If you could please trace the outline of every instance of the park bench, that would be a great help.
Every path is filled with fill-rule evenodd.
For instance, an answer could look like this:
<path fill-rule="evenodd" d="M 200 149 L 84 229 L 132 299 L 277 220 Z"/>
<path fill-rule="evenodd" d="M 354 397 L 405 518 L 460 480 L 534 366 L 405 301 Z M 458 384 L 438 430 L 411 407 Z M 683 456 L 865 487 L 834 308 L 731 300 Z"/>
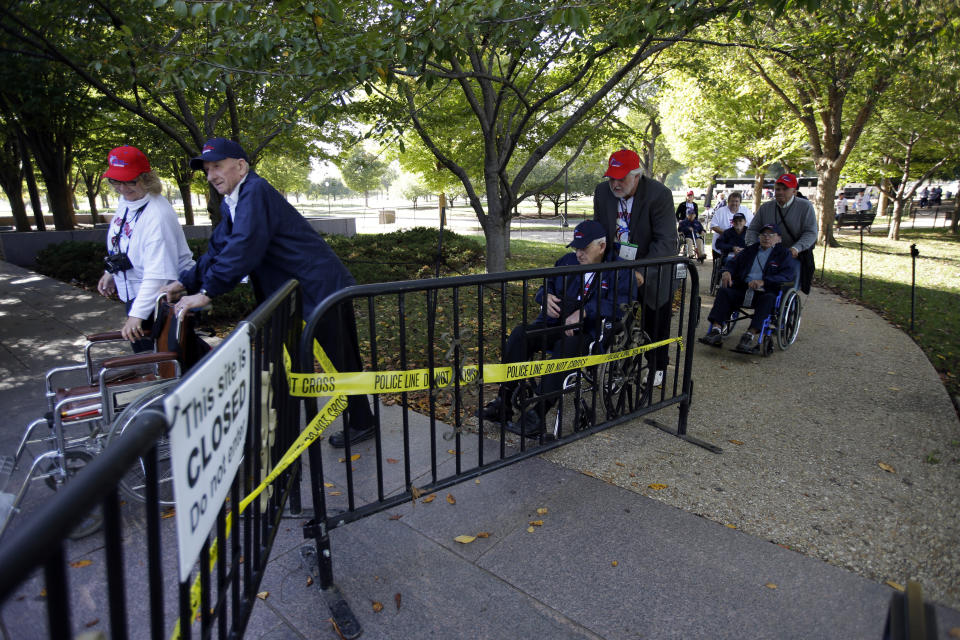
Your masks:
<path fill-rule="evenodd" d="M 851 226 L 856 229 L 862 227 L 869 231 L 876 216 L 876 212 L 870 211 L 868 212 L 851 212 L 840 214 L 836 220 L 836 225 L 838 229 L 847 226 Z"/>

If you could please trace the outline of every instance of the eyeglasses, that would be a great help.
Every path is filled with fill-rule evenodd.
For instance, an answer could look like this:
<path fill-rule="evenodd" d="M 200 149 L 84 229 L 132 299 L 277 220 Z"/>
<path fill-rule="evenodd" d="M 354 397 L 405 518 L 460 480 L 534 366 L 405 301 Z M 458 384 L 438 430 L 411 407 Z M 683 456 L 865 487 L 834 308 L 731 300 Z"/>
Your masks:
<path fill-rule="evenodd" d="M 130 181 L 121 181 L 110 178 L 108 178 L 108 181 L 111 186 L 116 187 L 124 186 L 131 187 L 136 186 L 139 180 L 137 179 Z"/>
<path fill-rule="evenodd" d="M 779 235 L 775 232 L 769 231 L 771 232 L 763 232 L 759 234 L 759 237 L 766 237 L 771 238 L 777 235 Z"/>

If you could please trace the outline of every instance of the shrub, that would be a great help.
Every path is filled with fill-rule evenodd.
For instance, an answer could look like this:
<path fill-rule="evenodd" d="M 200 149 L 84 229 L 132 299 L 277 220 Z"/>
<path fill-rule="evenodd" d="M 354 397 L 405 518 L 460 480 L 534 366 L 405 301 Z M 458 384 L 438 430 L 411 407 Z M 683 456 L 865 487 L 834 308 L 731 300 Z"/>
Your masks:
<path fill-rule="evenodd" d="M 36 259 L 38 272 L 56 279 L 90 289 L 95 289 L 98 282 L 104 271 L 104 259 L 107 254 L 105 243 L 68 241 L 43 248 L 37 255 Z"/>

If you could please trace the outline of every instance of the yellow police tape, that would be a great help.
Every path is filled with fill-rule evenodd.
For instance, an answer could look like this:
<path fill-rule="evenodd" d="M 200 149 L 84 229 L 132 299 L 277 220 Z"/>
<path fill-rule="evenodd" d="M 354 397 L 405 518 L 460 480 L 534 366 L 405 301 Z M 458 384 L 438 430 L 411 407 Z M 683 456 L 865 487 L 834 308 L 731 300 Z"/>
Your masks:
<path fill-rule="evenodd" d="M 449 367 L 427 368 L 395 371 L 325 373 L 292 373 L 289 354 L 284 349 L 284 364 L 291 395 L 298 397 L 312 397 L 407 392 L 431 389 L 431 370 L 433 375 L 433 388 L 444 388 L 453 384 L 453 369 Z M 682 336 L 669 339 L 617 352 L 558 359 L 530 361 L 505 364 L 485 364 L 482 368 L 482 383 L 502 383 L 537 376 L 568 371 L 632 357 L 674 343 L 683 343 Z M 475 364 L 461 367 L 460 384 L 476 382 L 480 369 Z"/>
<path fill-rule="evenodd" d="M 430 369 L 372 372 L 338 372 L 318 342 L 314 340 L 313 355 L 325 373 L 304 374 L 292 372 L 292 362 L 285 345 L 283 353 L 284 368 L 291 395 L 298 397 L 333 396 L 304 429 L 260 485 L 240 502 L 239 509 L 240 514 L 334 422 L 347 406 L 347 396 L 377 393 L 392 393 L 430 389 Z M 499 383 L 572 370 L 628 358 L 675 343 L 683 348 L 683 337 L 675 337 L 617 352 L 551 360 L 530 361 L 506 364 L 487 364 L 482 367 L 484 383 Z M 452 385 L 453 371 L 451 367 L 433 368 L 434 388 L 443 388 Z M 190 590 L 190 620 L 194 620 L 200 605 L 200 575 L 198 574 Z M 466 384 L 477 381 L 478 366 L 470 365 L 461 368 L 460 384 Z M 212 576 L 218 558 L 219 542 L 216 538 L 210 546 L 209 569 Z M 227 513 L 225 530 L 226 538 L 230 536 L 232 525 L 231 514 Z M 179 619 L 170 640 L 178 640 L 181 636 Z"/>

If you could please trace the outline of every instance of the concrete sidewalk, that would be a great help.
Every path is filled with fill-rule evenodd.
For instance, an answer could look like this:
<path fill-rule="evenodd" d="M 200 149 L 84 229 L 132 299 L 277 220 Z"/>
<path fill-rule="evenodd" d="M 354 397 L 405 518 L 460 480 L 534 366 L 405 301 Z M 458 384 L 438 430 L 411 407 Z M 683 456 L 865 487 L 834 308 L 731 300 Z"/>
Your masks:
<path fill-rule="evenodd" d="M 364 629 L 363 638 L 881 638 L 891 587 L 592 476 L 612 463 L 606 458 L 556 462 L 534 458 L 446 490 L 430 503 L 407 504 L 331 532 L 335 578 Z M 14 448 L 23 426 L 43 407 L 41 374 L 49 367 L 79 358 L 84 333 L 119 327 L 123 316 L 120 305 L 0 262 L 0 399 L 6 415 L 0 428 L 0 451 Z M 289 517 L 281 527 L 261 590 L 268 594 L 255 605 L 246 638 L 336 638 L 316 580 L 311 547 L 302 538 L 300 518 Z M 4 624 L 13 638 L 45 637 L 39 627 L 39 583 L 32 580 L 0 610 Z M 103 591 L 101 578 L 82 579 L 81 570 L 70 570 L 78 626 L 95 620 L 90 630 L 107 629 L 106 612 L 96 604 Z M 679 447 L 678 458 L 696 459 L 695 448 L 640 423 L 618 426 L 615 431 L 664 449 Z M 960 611 L 937 607 L 941 639 L 960 626 Z M 28 494 L 27 509 L 50 496 L 49 491 L 41 485 Z M 95 549 L 95 542 L 72 542 L 71 560 Z M 626 450 L 631 438 L 623 437 L 618 456 L 639 460 L 642 452 Z M 126 540 L 134 547 L 143 531 L 130 521 Z M 354 448 L 362 462 L 373 457 L 371 442 Z M 454 536 L 489 532 L 466 546 L 454 541 Z M 129 604 L 134 607 L 144 586 L 132 583 Z M 395 445 L 399 430 L 391 428 L 384 434 L 387 447 Z M 320 442 L 331 463 L 341 453 Z M 676 418 L 675 408 L 660 417 L 670 425 Z M 171 536 L 173 520 L 164 520 L 164 535 Z M 134 624 L 132 637 L 145 637 L 146 631 Z M 600 440 L 595 436 L 584 441 L 582 449 Z M 415 476 L 429 470 L 422 461 Z M 528 532 L 532 519 L 544 522 Z"/>

